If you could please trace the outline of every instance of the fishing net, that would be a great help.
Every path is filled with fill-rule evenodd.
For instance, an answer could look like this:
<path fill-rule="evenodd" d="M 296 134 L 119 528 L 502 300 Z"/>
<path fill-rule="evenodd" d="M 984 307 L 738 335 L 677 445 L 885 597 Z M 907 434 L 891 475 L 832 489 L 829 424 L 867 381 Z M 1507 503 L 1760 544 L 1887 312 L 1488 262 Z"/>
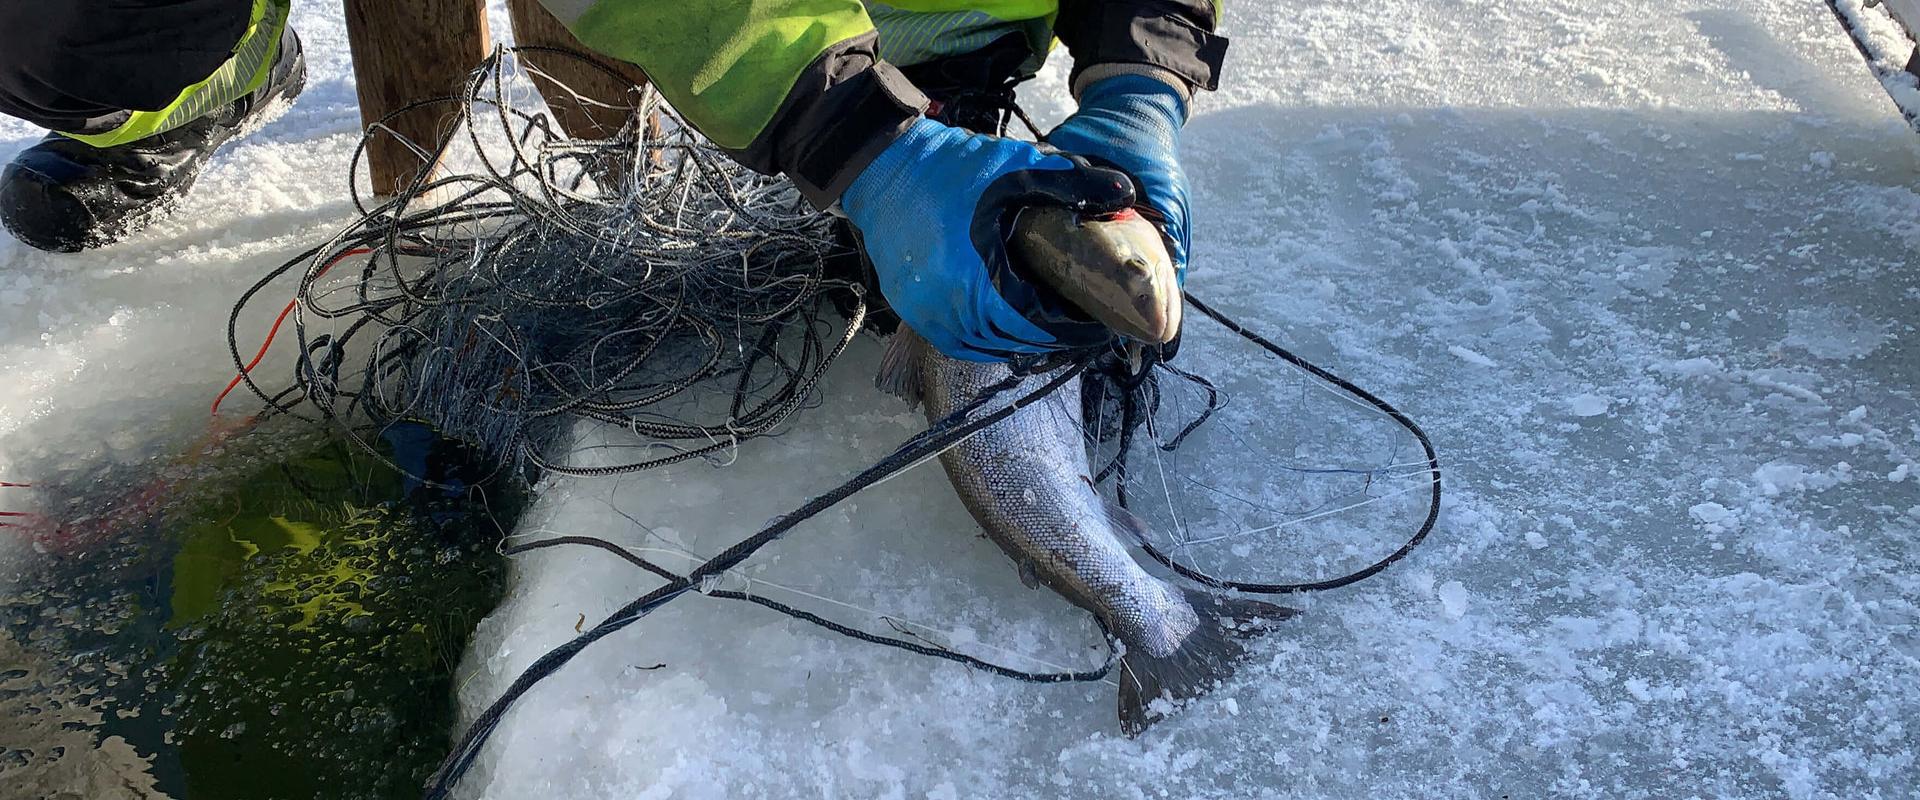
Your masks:
<path fill-rule="evenodd" d="M 376 207 L 355 196 L 362 216 L 329 242 L 284 265 L 242 297 L 234 321 L 285 273 L 299 275 L 290 326 L 301 355 L 282 386 L 264 386 L 231 340 L 243 382 L 275 413 L 326 421 L 359 443 L 398 420 L 422 421 L 509 467 L 529 465 L 560 474 L 618 474 L 700 457 L 725 458 L 743 440 L 774 430 L 807 402 L 814 384 L 857 332 L 866 307 L 858 284 L 827 277 L 828 260 L 850 252 L 835 242 L 830 219 L 807 206 L 789 182 L 744 170 L 678 120 L 650 89 L 633 86 L 626 97 L 628 123 L 606 139 L 569 139 L 540 108 L 536 88 L 563 87 L 522 52 L 598 68 L 596 63 L 563 51 L 502 49 L 474 73 L 463 94 L 415 105 L 440 112 L 450 133 L 436 148 L 416 148 L 444 177 L 418 180 Z M 598 424 L 630 431 L 623 458 L 588 468 L 564 463 L 565 439 Z M 605 106 L 607 101 L 574 96 L 577 104 Z M 355 173 L 363 170 L 364 142 L 355 157 Z M 369 136 L 398 135 L 377 125 Z"/>
<path fill-rule="evenodd" d="M 500 467 L 576 476 L 617 475 L 699 459 L 727 461 L 744 440 L 780 432 L 799 410 L 821 402 L 823 379 L 869 318 L 856 255 L 786 181 L 744 171 L 675 117 L 649 89 L 633 86 L 620 104 L 574 96 L 575 102 L 631 111 L 615 136 L 569 139 L 540 105 L 565 86 L 527 54 L 598 65 L 572 53 L 523 48 L 495 52 L 457 95 L 420 104 L 443 111 L 450 134 L 418 153 L 442 169 L 376 206 L 355 197 L 361 216 L 329 241 L 284 264 L 245 293 L 228 328 L 238 378 L 264 405 L 264 414 L 313 420 L 335 428 L 379 459 L 376 434 L 400 422 L 419 422 L 479 450 Z M 835 620 L 762 591 L 774 583 L 740 571 L 746 560 L 840 502 L 928 460 L 1072 382 L 1080 382 L 1095 482 L 1106 495 L 1150 522 L 1138 545 L 1162 570 L 1207 586 L 1270 594 L 1329 588 L 1359 581 L 1406 555 L 1432 528 L 1439 510 L 1439 467 L 1431 445 L 1408 417 L 1358 387 L 1294 355 L 1189 296 L 1190 319 L 1179 367 L 1146 353 L 1104 347 L 1013 364 L 1010 378 L 748 535 L 722 531 L 698 542 L 617 542 L 618 534 L 546 533 L 502 545 L 507 554 L 568 545 L 596 548 L 652 575 L 643 594 L 532 663 L 472 724 L 432 782 L 429 797 L 446 796 L 514 701 L 590 645 L 690 593 L 749 602 L 854 638 L 1021 680 L 1052 682 L 1103 680 L 1115 663 L 1066 665 L 1034 658 L 1047 671 L 980 658 L 928 625 L 907 632 L 893 614 L 856 622 Z M 299 350 L 293 369 L 276 383 L 254 374 L 273 338 L 248 362 L 235 334 L 243 314 L 291 276 L 298 285 L 284 313 Z M 1020 118 L 1008 92 L 988 93 L 983 120 Z M 798 596 L 868 613 L 889 603 L 881 596 L 857 605 L 802 592 Z M 660 551 L 686 563 L 661 564 Z M 377 125 L 368 136 L 396 135 Z"/>
<path fill-rule="evenodd" d="M 1095 482 L 1105 496 L 1143 519 L 1139 549 L 1167 571 L 1209 586 L 1268 595 L 1334 588 L 1366 578 L 1410 550 L 1420 539 L 1407 533 L 1429 527 L 1437 510 L 1437 474 L 1430 444 L 1405 416 L 1359 387 L 1262 338 L 1214 307 L 1190 295 L 1178 361 L 1133 375 L 1110 367 L 1086 383 L 1083 410 Z"/>

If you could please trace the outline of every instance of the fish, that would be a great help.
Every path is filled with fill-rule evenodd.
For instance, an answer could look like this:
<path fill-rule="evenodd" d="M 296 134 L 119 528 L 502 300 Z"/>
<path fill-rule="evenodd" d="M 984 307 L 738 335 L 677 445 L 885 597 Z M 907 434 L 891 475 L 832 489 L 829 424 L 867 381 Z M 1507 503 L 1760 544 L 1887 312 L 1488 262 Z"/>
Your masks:
<path fill-rule="evenodd" d="M 1017 212 L 1007 249 L 1015 264 L 1085 314 L 1126 338 L 1148 345 L 1167 344 L 1176 338 L 1182 322 L 1182 301 L 1177 272 L 1158 227 L 1132 208 L 1108 215 L 1090 216 L 1060 206 L 1031 206 Z"/>
<path fill-rule="evenodd" d="M 1095 492 L 1083 428 L 1079 381 L 1074 380 L 946 450 L 939 459 L 962 502 L 986 534 L 1015 561 L 1029 588 L 1044 585 L 1096 616 L 1125 649 L 1118 663 L 1118 714 L 1123 732 L 1134 737 L 1159 718 L 1153 701 L 1164 697 L 1176 703 L 1203 695 L 1231 674 L 1245 655 L 1243 640 L 1298 612 L 1267 603 L 1176 585 L 1149 573 L 1133 558 L 1124 537 L 1147 538 L 1147 524 Z M 881 361 L 880 388 L 923 406 L 928 421 L 941 420 L 1012 375 L 1007 364 L 963 361 L 944 356 L 904 325 L 894 335 Z M 1057 371 L 1028 376 L 1002 395 L 1009 403 L 1059 376 Z"/>

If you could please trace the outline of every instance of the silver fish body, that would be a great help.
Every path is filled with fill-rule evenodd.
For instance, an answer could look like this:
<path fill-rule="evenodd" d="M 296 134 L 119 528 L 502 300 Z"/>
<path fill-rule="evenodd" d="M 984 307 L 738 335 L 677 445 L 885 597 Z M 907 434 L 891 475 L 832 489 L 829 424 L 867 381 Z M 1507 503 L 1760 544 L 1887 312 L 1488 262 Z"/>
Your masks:
<path fill-rule="evenodd" d="M 1071 381 L 1043 399 L 984 430 L 943 454 L 940 460 L 956 492 L 983 530 L 1031 576 L 1097 616 L 1131 649 L 1163 657 L 1171 654 L 1198 625 L 1198 617 L 1180 590 L 1148 573 L 1134 560 L 1110 516 L 1109 505 L 1093 489 L 1082 432 L 1079 381 Z M 931 420 L 940 420 L 1010 374 L 1005 364 L 975 363 L 934 356 L 924 358 L 922 377 L 926 415 Z M 1025 395 L 1055 376 L 1037 374 L 1003 395 L 1010 400 Z"/>
<path fill-rule="evenodd" d="M 1146 705 L 1164 694 L 1176 700 L 1199 696 L 1230 674 L 1243 652 L 1240 642 L 1254 622 L 1283 619 L 1294 611 L 1254 601 L 1213 595 L 1174 585 L 1147 572 L 1132 556 L 1123 537 L 1144 535 L 1144 523 L 1101 497 L 1092 485 L 1084 436 L 1079 383 L 1076 379 L 956 445 L 939 457 L 951 483 L 976 522 L 1020 567 L 1022 574 L 1096 615 L 1127 648 L 1120 666 L 1119 718 L 1128 734 L 1138 733 L 1154 720 Z M 929 421 L 942 420 L 1012 374 L 1004 364 L 961 361 L 943 356 L 904 328 L 896 336 L 882 365 L 881 386 L 922 404 Z M 1001 403 L 1020 398 L 1051 380 L 1058 373 L 1032 376 L 1000 395 Z"/>

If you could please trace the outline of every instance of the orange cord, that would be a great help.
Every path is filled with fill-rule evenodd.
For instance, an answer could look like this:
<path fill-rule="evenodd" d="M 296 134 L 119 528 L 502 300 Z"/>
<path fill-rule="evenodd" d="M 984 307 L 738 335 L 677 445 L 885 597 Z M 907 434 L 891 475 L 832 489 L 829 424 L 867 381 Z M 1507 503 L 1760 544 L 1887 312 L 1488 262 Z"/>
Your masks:
<path fill-rule="evenodd" d="M 297 300 L 288 303 L 276 318 L 259 350 L 241 372 L 221 391 L 212 404 L 211 412 L 216 418 L 223 401 L 264 358 L 285 322 L 297 304 Z M 171 487 L 171 483 L 163 478 L 150 483 L 134 495 L 130 501 L 120 507 L 145 511 L 155 506 Z M 48 519 L 44 515 L 30 512 L 0 511 L 0 528 L 22 528 L 29 527 L 5 520 L 21 520 L 43 523 Z M 254 418 L 250 418 L 223 431 L 217 423 L 211 427 L 200 449 L 216 444 L 224 438 L 249 427 Z M 347 257 L 371 253 L 371 248 L 353 248 L 336 255 L 314 275 L 318 278 Z M 32 484 L 0 481 L 0 488 L 31 488 Z"/>
<path fill-rule="evenodd" d="M 297 299 L 288 303 L 275 320 L 260 348 L 251 361 L 226 385 L 213 402 L 210 415 L 217 416 L 221 405 L 225 398 L 261 363 L 286 319 L 296 307 Z M 371 248 L 359 247 L 341 252 L 328 261 L 314 276 L 316 280 L 345 258 L 358 255 L 364 255 L 372 252 Z"/>

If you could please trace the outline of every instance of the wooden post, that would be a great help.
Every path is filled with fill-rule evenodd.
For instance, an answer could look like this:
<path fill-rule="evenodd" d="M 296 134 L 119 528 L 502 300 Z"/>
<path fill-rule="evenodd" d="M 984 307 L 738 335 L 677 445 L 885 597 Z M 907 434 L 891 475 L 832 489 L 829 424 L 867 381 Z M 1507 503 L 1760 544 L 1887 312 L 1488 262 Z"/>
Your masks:
<path fill-rule="evenodd" d="M 470 72 L 488 55 L 490 38 L 485 12 L 485 0 L 344 0 L 347 33 L 356 79 L 363 125 L 372 126 L 412 102 L 460 93 Z M 384 123 L 394 132 L 370 137 L 367 157 L 374 193 L 389 196 L 412 181 L 423 167 L 431 169 L 399 136 L 423 149 L 433 150 L 449 132 L 447 123 L 458 109 L 450 105 L 412 110 Z"/>
<path fill-rule="evenodd" d="M 517 46 L 552 47 L 585 55 L 614 72 L 613 76 L 578 58 L 522 51 L 518 58 L 528 67 L 537 72 L 532 79 L 564 132 L 570 137 L 587 140 L 606 139 L 616 134 L 637 112 L 641 88 L 647 84 L 647 77 L 636 65 L 595 55 L 535 0 L 508 0 L 507 8 Z"/>

